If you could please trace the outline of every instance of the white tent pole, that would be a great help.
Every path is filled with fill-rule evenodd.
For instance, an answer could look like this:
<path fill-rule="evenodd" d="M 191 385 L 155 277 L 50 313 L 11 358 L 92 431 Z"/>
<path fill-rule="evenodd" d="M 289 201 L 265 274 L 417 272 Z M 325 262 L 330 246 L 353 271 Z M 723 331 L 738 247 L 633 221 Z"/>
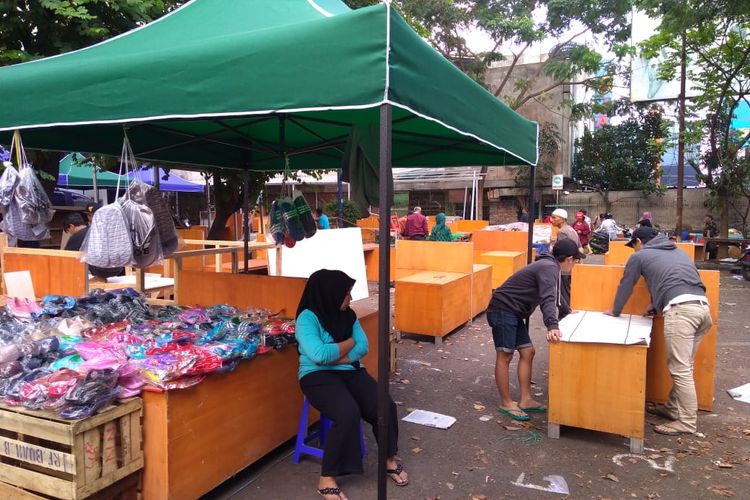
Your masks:
<path fill-rule="evenodd" d="M 468 186 L 465 186 L 464 200 L 463 205 L 463 209 L 462 218 L 465 219 L 466 219 L 466 208 L 468 192 Z"/>

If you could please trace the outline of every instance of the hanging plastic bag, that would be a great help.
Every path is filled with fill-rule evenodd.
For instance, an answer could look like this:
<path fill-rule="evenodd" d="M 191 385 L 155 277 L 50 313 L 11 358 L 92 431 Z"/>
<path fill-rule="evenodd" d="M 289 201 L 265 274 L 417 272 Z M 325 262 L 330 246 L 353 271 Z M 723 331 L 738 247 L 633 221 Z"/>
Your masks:
<path fill-rule="evenodd" d="M 153 187 L 140 181 L 136 187 L 131 183 L 130 194 L 131 198 L 137 202 L 145 205 L 152 211 L 156 228 L 161 244 L 163 257 L 166 258 L 172 255 L 179 247 L 179 240 L 173 219 L 166 204 L 159 191 Z"/>
<path fill-rule="evenodd" d="M 273 201 L 271 205 L 269 215 L 269 231 L 273 238 L 276 245 L 280 245 L 284 243 L 286 229 L 281 210 L 277 201 Z"/>
<path fill-rule="evenodd" d="M 162 249 L 158 233 L 155 224 L 153 212 L 145 205 L 140 204 L 131 199 L 120 200 L 122 210 L 129 227 L 130 236 L 132 244 L 133 257 L 131 262 L 135 266 L 141 268 L 145 268 L 155 264 L 161 262 L 163 258 Z"/>
<path fill-rule="evenodd" d="M 315 221 L 312 215 L 310 207 L 303 195 L 300 194 L 294 198 L 293 202 L 299 216 L 299 218 L 304 230 L 305 237 L 310 238 L 315 235 L 317 228 Z"/>
<path fill-rule="evenodd" d="M 0 177 L 0 209 L 7 210 L 13 197 L 15 189 L 19 179 L 19 174 L 11 162 L 7 161 L 3 163 L 5 169 Z"/>
<path fill-rule="evenodd" d="M 26 166 L 21 168 L 18 181 L 14 193 L 20 211 L 21 221 L 32 226 L 49 223 L 55 211 L 51 209 L 51 203 L 39 180 L 38 179 L 34 170 L 31 166 Z"/>
<path fill-rule="evenodd" d="M 103 268 L 117 268 L 127 266 L 133 259 L 133 247 L 130 237 L 130 231 L 120 204 L 116 202 L 105 206 L 96 211 L 81 247 L 81 260 L 93 266 Z"/>

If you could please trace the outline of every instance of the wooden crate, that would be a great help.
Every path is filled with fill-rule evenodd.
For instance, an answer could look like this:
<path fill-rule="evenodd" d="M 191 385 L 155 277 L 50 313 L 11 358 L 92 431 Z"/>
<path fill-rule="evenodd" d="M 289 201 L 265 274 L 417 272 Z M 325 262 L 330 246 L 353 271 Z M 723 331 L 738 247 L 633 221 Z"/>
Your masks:
<path fill-rule="evenodd" d="M 54 413 L 0 405 L 0 481 L 22 489 L 57 498 L 74 500 L 88 497 L 143 468 L 144 461 L 141 446 L 141 430 L 142 400 L 134 397 L 100 414 L 82 420 L 64 420 Z M 4 488 L 0 491 L 6 491 L 13 488 Z"/>
<path fill-rule="evenodd" d="M 522 268 L 526 265 L 526 252 L 498 250 L 500 251 L 493 251 L 485 252 L 477 256 L 475 260 L 479 264 L 486 264 L 492 266 L 492 273 L 491 288 L 494 289 L 501 285 L 513 274 Z"/>

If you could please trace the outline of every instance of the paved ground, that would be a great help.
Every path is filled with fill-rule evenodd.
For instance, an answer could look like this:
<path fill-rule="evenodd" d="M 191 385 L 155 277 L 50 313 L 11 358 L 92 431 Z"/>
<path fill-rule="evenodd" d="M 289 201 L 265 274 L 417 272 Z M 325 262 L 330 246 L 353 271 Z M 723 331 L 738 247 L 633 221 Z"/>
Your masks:
<path fill-rule="evenodd" d="M 750 499 L 750 405 L 732 400 L 725 390 L 750 381 L 750 282 L 735 280 L 723 270 L 716 375 L 716 402 L 714 412 L 699 415 L 699 435 L 677 439 L 654 434 L 650 425 L 646 425 L 646 453 L 640 457 L 629 456 L 628 441 L 623 437 L 563 427 L 560 440 L 547 439 L 545 416 L 533 416 L 529 428 L 521 428 L 496 412 L 498 398 L 493 378 L 494 354 L 489 329 L 483 316 L 447 338 L 440 348 L 423 338 L 404 338 L 398 349 L 398 370 L 391 380 L 391 394 L 398 403 L 401 417 L 415 407 L 455 416 L 458 422 L 448 430 L 438 430 L 401 422 L 400 453 L 410 474 L 410 484 L 404 488 L 389 485 L 388 499 L 437 499 L 558 498 L 562 495 L 516 486 L 514 482 L 548 487 L 545 476 L 558 475 L 565 479 L 572 498 L 610 498 L 683 499 L 733 497 Z M 286 446 L 208 495 L 213 498 L 252 499 L 315 499 L 319 464 L 316 459 L 306 459 L 299 465 L 291 464 L 291 445 Z M 375 440 L 368 430 L 365 475 L 341 478 L 340 485 L 351 500 L 376 498 Z M 535 393 L 540 400 L 546 400 L 548 354 L 541 317 L 537 312 L 532 319 L 532 337 L 538 350 L 534 369 Z"/>

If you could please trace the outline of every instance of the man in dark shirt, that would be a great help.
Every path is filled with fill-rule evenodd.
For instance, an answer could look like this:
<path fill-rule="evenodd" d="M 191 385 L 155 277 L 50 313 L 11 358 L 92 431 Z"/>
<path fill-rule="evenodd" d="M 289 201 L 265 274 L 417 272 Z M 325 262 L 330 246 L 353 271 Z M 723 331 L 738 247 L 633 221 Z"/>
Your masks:
<path fill-rule="evenodd" d="M 525 421 L 530 419 L 526 412 L 545 412 L 547 407 L 533 400 L 531 393 L 531 379 L 533 358 L 535 353 L 528 329 L 528 320 L 537 306 L 541 307 L 544 323 L 548 330 L 547 341 L 558 342 L 560 337 L 558 324 L 559 310 L 566 310 L 567 306 L 562 296 L 561 273 L 570 273 L 576 262 L 586 257 L 579 250 L 575 242 L 569 239 L 558 240 L 551 254 L 542 254 L 537 261 L 516 272 L 494 291 L 487 310 L 487 319 L 492 331 L 496 352 L 495 378 L 501 400 L 500 411 L 515 420 Z M 509 376 L 509 365 L 517 349 L 519 353 L 518 376 L 521 396 L 518 403 L 510 397 Z"/>
<path fill-rule="evenodd" d="M 70 235 L 64 250 L 75 251 L 80 251 L 89 229 L 80 214 L 76 213 L 71 213 L 66 215 L 63 221 L 63 230 Z M 101 268 L 89 265 L 89 272 L 96 277 L 106 280 L 106 278 L 124 274 L 124 268 Z"/>
<path fill-rule="evenodd" d="M 412 240 L 425 240 L 428 234 L 429 234 L 427 218 L 421 213 L 421 207 L 416 206 L 411 214 L 407 218 L 405 232 L 405 236 Z"/>

